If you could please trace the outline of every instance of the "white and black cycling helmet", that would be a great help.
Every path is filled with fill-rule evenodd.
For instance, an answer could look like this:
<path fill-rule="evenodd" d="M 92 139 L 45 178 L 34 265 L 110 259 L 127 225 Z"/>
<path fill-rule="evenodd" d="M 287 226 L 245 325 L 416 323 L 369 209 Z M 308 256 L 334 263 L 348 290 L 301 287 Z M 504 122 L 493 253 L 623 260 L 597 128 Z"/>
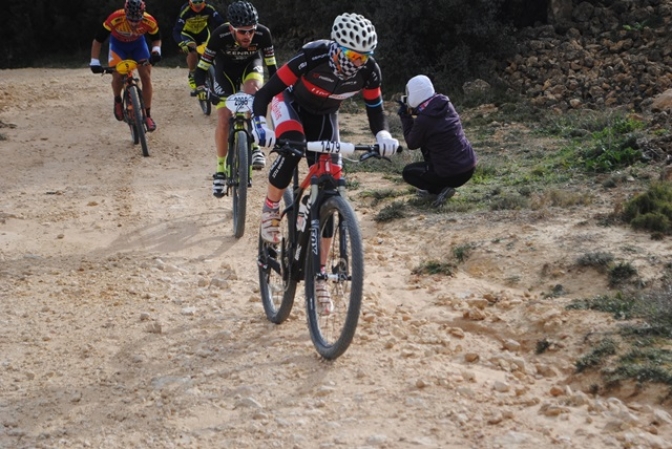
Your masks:
<path fill-rule="evenodd" d="M 142 0 L 126 0 L 125 4 L 124 9 L 127 19 L 134 21 L 138 21 L 142 20 L 144 15 L 145 9 L 145 2 Z"/>
<path fill-rule="evenodd" d="M 332 27 L 331 38 L 340 45 L 358 52 L 367 53 L 373 52 L 377 45 L 377 35 L 372 22 L 361 15 L 352 13 L 344 13 L 336 17 Z"/>
<path fill-rule="evenodd" d="M 236 28 L 248 26 L 255 26 L 258 22 L 258 13 L 252 3 L 245 1 L 236 1 L 229 6 L 227 12 L 227 17 L 230 25 Z"/>

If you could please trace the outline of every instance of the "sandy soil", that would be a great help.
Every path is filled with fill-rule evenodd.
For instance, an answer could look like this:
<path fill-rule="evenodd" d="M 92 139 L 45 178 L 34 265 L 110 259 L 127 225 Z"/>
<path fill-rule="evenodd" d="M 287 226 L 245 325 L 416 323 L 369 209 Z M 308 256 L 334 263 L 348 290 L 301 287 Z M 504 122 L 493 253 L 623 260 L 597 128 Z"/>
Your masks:
<path fill-rule="evenodd" d="M 655 276 L 653 261 L 671 255 L 671 244 L 623 229 L 599 226 L 594 216 L 611 211 L 614 198 L 605 198 L 586 208 L 538 213 L 429 214 L 381 225 L 372 220 L 379 207 L 353 190 L 351 200 L 360 217 L 366 252 L 365 302 L 353 346 L 335 363 L 320 360 L 311 344 L 300 297 L 289 321 L 277 327 L 266 320 L 259 297 L 255 259 L 257 226 L 267 172 L 255 172 L 245 237 L 233 239 L 230 199 L 216 200 L 209 191 L 214 164 L 213 129 L 215 118 L 204 116 L 187 93 L 185 69 L 154 69 L 155 93 L 153 113 L 159 129 L 149 137 L 150 158 L 131 143 L 127 127 L 113 119 L 109 79 L 83 70 L 29 69 L 0 72 L 0 211 L 0 448 L 577 448 L 672 448 L 672 410 L 656 400 L 663 389 L 636 396 L 589 394 L 591 379 L 575 375 L 574 360 L 591 348 L 587 334 L 615 325 L 606 315 L 564 309 L 569 300 L 605 292 L 607 279 L 590 270 L 576 270 L 575 259 L 593 247 L 629 256 L 642 275 Z M 414 276 L 411 270 L 430 258 L 444 258 L 458 245 L 471 245 L 472 254 L 453 276 Z M 381 177 L 354 173 L 361 190 L 377 188 Z M 343 116 L 344 126 L 362 132 L 364 115 Z M 560 283 L 567 295 L 549 300 L 544 295 Z M 550 341 L 549 351 L 537 355 L 537 341 Z"/>

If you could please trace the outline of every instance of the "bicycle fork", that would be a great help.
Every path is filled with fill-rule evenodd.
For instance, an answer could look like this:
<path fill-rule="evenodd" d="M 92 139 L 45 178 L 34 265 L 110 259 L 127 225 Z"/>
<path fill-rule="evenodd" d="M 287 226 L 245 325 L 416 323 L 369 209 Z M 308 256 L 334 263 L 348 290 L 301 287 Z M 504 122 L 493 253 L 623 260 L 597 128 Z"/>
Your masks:
<path fill-rule="evenodd" d="M 318 200 L 319 191 L 317 177 L 311 178 L 310 195 L 308 201 L 310 223 L 309 232 L 309 250 L 307 257 L 312 257 L 312 266 L 316 267 L 315 280 L 327 280 L 328 276 L 322 269 L 322 265 L 321 256 L 324 250 L 321 246 L 323 241 L 320 237 L 320 212 L 319 207 L 311 207 L 316 204 L 322 204 Z"/>

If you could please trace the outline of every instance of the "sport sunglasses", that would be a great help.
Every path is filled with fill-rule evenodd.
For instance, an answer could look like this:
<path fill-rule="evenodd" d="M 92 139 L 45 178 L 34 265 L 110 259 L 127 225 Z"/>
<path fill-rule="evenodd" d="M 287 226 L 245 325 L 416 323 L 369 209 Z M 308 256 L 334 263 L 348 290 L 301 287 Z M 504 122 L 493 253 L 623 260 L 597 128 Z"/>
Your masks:
<path fill-rule="evenodd" d="M 255 27 L 251 29 L 242 29 L 234 28 L 235 32 L 241 35 L 252 35 L 255 33 L 256 29 L 256 27 Z"/>
<path fill-rule="evenodd" d="M 341 46 L 341 50 L 345 56 L 347 58 L 351 61 L 356 63 L 358 62 L 364 64 L 369 58 L 369 57 L 373 55 L 373 52 L 358 52 L 354 50 Z"/>

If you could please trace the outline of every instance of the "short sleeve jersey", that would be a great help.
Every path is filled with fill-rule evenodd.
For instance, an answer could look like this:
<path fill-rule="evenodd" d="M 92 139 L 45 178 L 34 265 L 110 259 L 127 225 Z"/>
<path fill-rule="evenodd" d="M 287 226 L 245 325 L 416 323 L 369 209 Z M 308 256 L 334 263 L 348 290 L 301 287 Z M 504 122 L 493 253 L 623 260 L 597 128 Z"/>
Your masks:
<path fill-rule="evenodd" d="M 119 9 L 108 16 L 103 25 L 105 29 L 109 31 L 114 38 L 122 42 L 131 42 L 136 40 L 146 34 L 154 35 L 159 32 L 159 27 L 155 18 L 149 14 L 145 12 L 142 20 L 137 26 L 132 27 L 127 20 L 124 9 Z"/>
<path fill-rule="evenodd" d="M 218 64 L 220 60 L 224 67 L 228 64 L 243 64 L 253 59 L 258 57 L 260 52 L 264 59 L 264 62 L 267 66 L 276 64 L 274 50 L 270 30 L 265 26 L 258 24 L 251 42 L 248 48 L 242 48 L 237 43 L 229 28 L 229 23 L 225 23 L 213 31 L 207 47 L 202 58 L 211 64 L 217 57 Z"/>

